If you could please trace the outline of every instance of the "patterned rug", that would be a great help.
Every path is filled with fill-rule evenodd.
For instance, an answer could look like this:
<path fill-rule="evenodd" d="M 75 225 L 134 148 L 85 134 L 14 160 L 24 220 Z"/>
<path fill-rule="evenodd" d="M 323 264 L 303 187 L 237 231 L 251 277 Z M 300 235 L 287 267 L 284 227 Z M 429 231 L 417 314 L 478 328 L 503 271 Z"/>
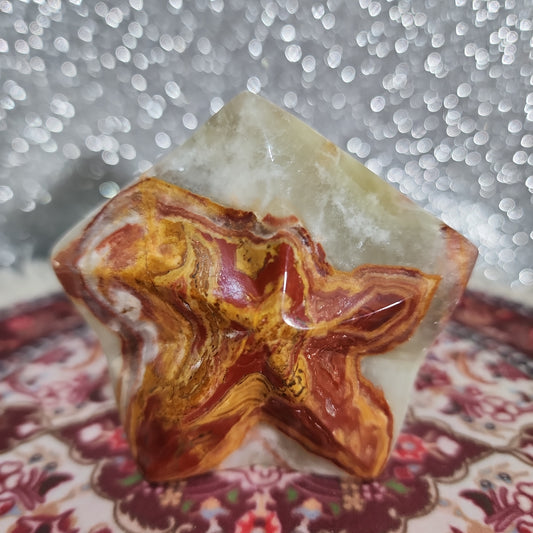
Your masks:
<path fill-rule="evenodd" d="M 484 532 L 533 533 L 533 312 L 515 305 L 468 292 L 450 324 L 434 344 L 419 373 L 405 425 L 387 467 L 379 479 L 369 483 L 310 475 L 274 468 L 257 467 L 223 471 L 172 484 L 150 484 L 141 478 L 132 460 L 115 409 L 105 361 L 95 337 L 67 301 L 58 296 L 15 307 L 0 315 L 0 532 L 13 533 L 207 532 L 211 533 L 412 532 L 480 533 Z"/>

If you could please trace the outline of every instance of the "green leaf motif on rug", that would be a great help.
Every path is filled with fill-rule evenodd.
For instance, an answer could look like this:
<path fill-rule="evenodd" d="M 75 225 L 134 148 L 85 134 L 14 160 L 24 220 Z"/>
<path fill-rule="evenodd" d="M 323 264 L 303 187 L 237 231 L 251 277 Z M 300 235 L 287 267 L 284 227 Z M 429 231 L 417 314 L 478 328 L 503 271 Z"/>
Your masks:
<path fill-rule="evenodd" d="M 298 491 L 292 487 L 289 487 L 287 490 L 287 498 L 289 502 L 294 502 L 298 497 Z"/>
<path fill-rule="evenodd" d="M 238 499 L 239 491 L 236 487 L 235 489 L 233 489 L 228 492 L 226 497 L 229 502 L 232 503 L 236 503 Z"/>
<path fill-rule="evenodd" d="M 391 479 L 385 483 L 385 486 L 390 489 L 399 494 L 405 494 L 409 492 L 409 488 L 400 482 L 394 479 Z"/>

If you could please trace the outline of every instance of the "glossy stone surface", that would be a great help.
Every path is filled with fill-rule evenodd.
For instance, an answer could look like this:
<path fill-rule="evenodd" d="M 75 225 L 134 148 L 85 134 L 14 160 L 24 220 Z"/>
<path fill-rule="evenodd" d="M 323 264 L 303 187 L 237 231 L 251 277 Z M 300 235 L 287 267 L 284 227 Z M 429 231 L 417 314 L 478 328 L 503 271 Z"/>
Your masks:
<path fill-rule="evenodd" d="M 326 473 L 341 471 L 367 478 L 380 473 L 405 413 L 410 387 L 424 352 L 462 292 L 476 256 L 475 249 L 458 234 L 412 204 L 368 170 L 299 121 L 254 95 L 239 95 L 184 145 L 161 161 L 141 180 L 115 197 L 89 221 L 81 224 L 56 247 L 53 263 L 60 281 L 100 336 L 109 361 L 123 423 L 139 465 L 149 480 L 166 480 L 202 473 L 217 466 L 253 462 L 276 463 Z"/>

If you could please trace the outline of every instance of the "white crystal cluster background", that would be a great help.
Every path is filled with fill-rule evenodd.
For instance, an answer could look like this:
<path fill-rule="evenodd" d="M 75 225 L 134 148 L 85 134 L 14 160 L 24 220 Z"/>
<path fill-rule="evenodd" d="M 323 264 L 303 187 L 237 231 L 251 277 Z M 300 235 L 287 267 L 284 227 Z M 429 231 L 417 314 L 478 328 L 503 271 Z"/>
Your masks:
<path fill-rule="evenodd" d="M 532 48 L 533 8 L 530 0 L 385 1 L 223 0 L 168 1 L 0 0 L 0 267 L 15 268 L 34 258 L 45 258 L 56 238 L 90 209 L 116 193 L 171 146 L 183 143 L 199 125 L 242 89 L 257 93 L 290 110 L 418 203 L 472 240 L 480 249 L 477 276 L 508 286 L 533 289 L 533 76 Z"/>

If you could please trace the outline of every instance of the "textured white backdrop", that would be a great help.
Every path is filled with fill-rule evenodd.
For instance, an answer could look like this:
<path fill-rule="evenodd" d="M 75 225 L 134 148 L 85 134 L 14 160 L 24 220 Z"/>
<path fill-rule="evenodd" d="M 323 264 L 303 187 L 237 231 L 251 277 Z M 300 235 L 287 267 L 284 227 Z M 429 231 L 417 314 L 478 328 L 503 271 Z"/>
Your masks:
<path fill-rule="evenodd" d="M 0 266 L 18 267 L 30 259 L 46 257 L 53 241 L 85 212 L 115 193 L 171 146 L 182 142 L 205 120 L 242 89 L 257 92 L 296 114 L 424 207 L 470 238 L 480 248 L 477 276 L 516 288 L 533 288 L 533 66 L 532 55 L 533 3 L 529 0 L 438 0 L 388 1 L 227 0 L 165 1 L 0 0 Z"/>

